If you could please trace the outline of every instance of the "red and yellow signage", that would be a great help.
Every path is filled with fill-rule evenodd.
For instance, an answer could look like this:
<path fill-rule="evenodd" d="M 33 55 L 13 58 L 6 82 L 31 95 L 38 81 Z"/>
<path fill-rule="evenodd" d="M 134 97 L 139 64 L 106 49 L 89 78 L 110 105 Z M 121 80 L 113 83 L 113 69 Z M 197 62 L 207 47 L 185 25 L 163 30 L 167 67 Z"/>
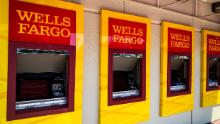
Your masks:
<path fill-rule="evenodd" d="M 193 98 L 194 76 L 194 69 L 193 71 L 194 65 L 194 49 L 193 51 L 194 45 L 194 28 L 192 27 L 176 24 L 168 22 L 163 22 L 162 24 L 162 28 L 161 49 L 161 83 L 160 87 L 161 89 L 160 110 L 160 115 L 163 116 L 168 116 L 179 113 L 189 111 L 193 109 Z M 171 54 L 178 54 L 182 55 L 185 54 L 190 56 L 191 58 L 191 72 L 190 76 L 191 82 L 188 83 L 192 85 L 187 93 L 177 94 L 170 96 L 169 95 L 170 90 L 167 88 L 170 88 L 168 80 L 169 79 L 168 75 L 172 72 L 168 72 L 169 64 L 169 55 L 173 55 Z M 174 108 L 179 108 L 177 109 L 172 109 Z"/>
<path fill-rule="evenodd" d="M 68 124 L 73 123 L 78 124 L 82 124 L 82 93 L 83 71 L 83 44 L 84 26 L 83 28 L 84 21 L 83 6 L 69 2 L 58 0 L 0 0 L 0 14 L 2 17 L 0 20 L 0 57 L 1 61 L 0 68 L 0 123 L 9 124 L 9 123 L 24 124 L 28 123 L 33 124 L 37 123 L 40 124 L 59 124 L 63 123 Z M 7 90 L 8 80 L 8 44 L 13 41 L 18 42 L 26 42 L 43 43 L 50 43 L 57 44 L 74 45 L 75 40 L 76 54 L 75 73 L 75 85 L 74 108 L 74 112 L 70 112 L 53 115 L 50 115 L 10 121 L 7 121 L 7 103 L 7 94 Z"/>
<path fill-rule="evenodd" d="M 73 45 L 75 41 L 76 25 L 76 12 L 74 11 L 57 8 L 48 6 L 44 6 L 18 1 L 11 1 L 10 8 L 10 17 L 9 26 L 10 24 L 9 35 L 10 41 L 34 42 L 39 43 L 65 44 L 66 45 L 72 44 Z M 70 36 L 72 40 L 71 42 L 70 40 Z"/>
<path fill-rule="evenodd" d="M 219 36 L 208 34 L 207 37 L 207 53 L 210 54 L 216 54 L 220 55 L 220 36 Z"/>
<path fill-rule="evenodd" d="M 147 28 L 145 23 L 142 23 L 130 21 L 118 19 L 113 18 L 109 18 L 109 48 L 127 49 L 134 49 L 141 50 L 145 50 L 146 44 L 146 28 Z"/>
<path fill-rule="evenodd" d="M 149 19 L 121 13 L 114 12 L 106 10 L 101 10 L 101 32 L 100 63 L 100 110 L 100 124 L 135 124 L 145 120 L 149 119 L 150 115 L 150 29 L 151 25 Z M 109 100 L 109 94 L 108 94 L 110 90 L 108 82 L 109 74 L 109 54 L 112 49 L 133 51 L 136 50 L 142 51 L 146 56 L 146 85 L 142 88 L 146 89 L 145 96 L 144 100 L 133 102 L 129 102 L 127 101 L 123 103 L 119 104 L 110 105 L 108 104 Z"/>
<path fill-rule="evenodd" d="M 179 53 L 186 52 L 191 52 L 192 50 L 192 32 L 190 31 L 178 29 L 173 28 L 169 27 L 168 30 L 168 48 L 169 52 L 175 52 Z"/>
<path fill-rule="evenodd" d="M 201 107 L 205 107 L 212 106 L 219 104 L 220 104 L 220 90 L 217 89 L 219 88 L 212 90 L 208 90 L 209 88 L 207 84 L 209 71 L 207 67 L 208 67 L 208 61 L 207 61 L 210 56 L 219 58 L 220 54 L 220 32 L 209 31 L 207 30 L 203 30 L 202 33 L 202 42 L 201 59 L 201 83 L 202 81 L 201 88 Z"/>

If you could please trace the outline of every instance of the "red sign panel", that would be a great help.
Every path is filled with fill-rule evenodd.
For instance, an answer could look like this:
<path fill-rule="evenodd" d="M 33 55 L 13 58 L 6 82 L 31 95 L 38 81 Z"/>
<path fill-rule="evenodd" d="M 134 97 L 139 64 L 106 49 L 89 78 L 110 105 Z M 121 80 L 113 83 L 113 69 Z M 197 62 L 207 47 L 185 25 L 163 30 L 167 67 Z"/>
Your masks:
<path fill-rule="evenodd" d="M 220 54 L 220 37 L 218 36 L 211 35 L 207 35 L 207 50 L 208 54 Z"/>
<path fill-rule="evenodd" d="M 191 52 L 192 50 L 192 32 L 190 31 L 183 30 L 171 28 L 168 28 L 168 48 L 169 52 Z"/>
<path fill-rule="evenodd" d="M 40 43 L 59 44 L 63 44 L 67 45 L 71 44 L 75 44 L 76 22 L 76 13 L 77 12 L 68 10 L 57 8 L 46 6 L 39 5 L 17 1 L 10 1 L 10 5 L 9 30 L 9 41 L 30 42 Z"/>
<path fill-rule="evenodd" d="M 109 23 L 108 27 L 109 35 L 109 48 L 126 49 L 132 49 L 141 50 L 145 50 L 146 46 L 146 33 L 147 25 L 143 23 L 135 22 L 124 20 L 112 18 L 109 18 Z"/>

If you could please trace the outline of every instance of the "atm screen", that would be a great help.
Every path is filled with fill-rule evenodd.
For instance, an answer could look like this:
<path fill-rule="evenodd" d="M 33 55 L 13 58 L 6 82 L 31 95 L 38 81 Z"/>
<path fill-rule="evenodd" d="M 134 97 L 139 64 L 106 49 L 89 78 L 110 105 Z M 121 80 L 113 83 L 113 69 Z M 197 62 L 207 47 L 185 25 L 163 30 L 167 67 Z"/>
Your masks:
<path fill-rule="evenodd" d="M 17 48 L 16 69 L 16 110 L 25 110 L 29 109 L 46 107 L 57 106 L 63 106 L 67 105 L 67 91 L 68 59 L 69 54 L 68 51 L 62 50 L 47 50 L 35 49 Z"/>
<path fill-rule="evenodd" d="M 189 76 L 190 68 L 189 70 L 190 60 L 188 56 L 174 55 L 172 56 L 171 57 L 170 67 L 171 73 L 170 71 L 171 75 L 171 82 L 170 91 L 172 92 L 187 91 L 189 88 Z"/>
<path fill-rule="evenodd" d="M 215 57 L 211 58 L 209 58 L 208 61 L 208 87 L 211 88 L 218 88 L 216 87 L 220 86 L 220 80 L 219 82 L 220 78 L 220 59 Z"/>
<path fill-rule="evenodd" d="M 123 98 L 132 97 L 136 97 L 141 95 L 141 66 L 143 55 L 144 54 L 136 54 L 118 53 L 114 53 L 113 56 L 113 96 L 112 94 L 113 99 Z"/>

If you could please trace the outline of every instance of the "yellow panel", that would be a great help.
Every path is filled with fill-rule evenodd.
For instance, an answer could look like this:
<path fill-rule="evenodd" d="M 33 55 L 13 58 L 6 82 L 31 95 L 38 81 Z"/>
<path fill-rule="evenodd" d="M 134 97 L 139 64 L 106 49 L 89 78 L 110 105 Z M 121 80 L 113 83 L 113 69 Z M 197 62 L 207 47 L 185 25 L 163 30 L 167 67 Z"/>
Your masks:
<path fill-rule="evenodd" d="M 43 5 L 50 6 L 54 7 L 67 9 L 69 10 L 76 11 L 76 54 L 75 87 L 75 91 L 74 108 L 74 112 L 68 112 L 54 115 L 50 115 L 30 118 L 11 121 L 6 121 L 7 105 L 7 89 L 8 57 L 8 23 L 9 25 L 8 18 L 8 0 L 1 0 L 0 3 L 0 16 L 1 14 L 0 23 L 0 63 L 1 61 L 0 68 L 0 124 L 70 124 L 72 123 L 77 124 L 81 124 L 82 122 L 82 93 L 83 71 L 83 45 L 84 21 L 83 6 L 58 0 L 19 0 L 22 1 Z"/>
<path fill-rule="evenodd" d="M 201 57 L 201 107 L 206 107 L 215 105 L 220 104 L 220 90 L 206 91 L 207 77 L 207 70 L 208 72 L 207 67 L 207 35 L 209 35 L 220 36 L 220 33 L 219 32 L 215 32 L 206 30 L 203 30 L 202 33 L 202 40 Z"/>
<path fill-rule="evenodd" d="M 195 36 L 194 32 L 194 28 L 192 27 L 176 24 L 167 22 L 163 22 L 162 25 L 161 29 L 162 33 L 161 38 L 161 70 L 160 74 L 161 78 L 160 89 L 160 113 L 161 116 L 169 116 L 175 114 L 184 112 L 189 111 L 193 109 L 193 105 L 194 87 L 194 40 Z M 191 82 L 191 94 L 181 95 L 179 96 L 167 97 L 167 74 L 168 52 L 168 27 L 189 31 L 193 32 L 192 33 L 192 59 Z"/>
<path fill-rule="evenodd" d="M 9 6 L 8 4 L 8 0 L 1 0 L 0 3 L 0 37 L 0 124 L 3 124 L 4 120 L 5 122 L 6 114 L 6 106 L 7 88 L 7 75 L 8 71 L 7 69 L 8 61 L 7 63 L 8 57 L 8 10 Z"/>
<path fill-rule="evenodd" d="M 103 124 L 133 124 L 139 122 L 144 121 L 150 118 L 150 36 L 151 24 L 149 19 L 143 17 L 139 17 L 131 15 L 120 13 L 110 11 L 106 10 L 101 10 L 101 24 L 100 49 L 100 110 L 100 123 Z M 116 105 L 112 106 L 108 106 L 108 18 L 110 17 L 120 19 L 137 22 L 145 23 L 147 26 L 147 32 L 146 37 L 147 35 L 146 44 L 146 100 L 141 102 L 137 102 L 125 104 Z"/>

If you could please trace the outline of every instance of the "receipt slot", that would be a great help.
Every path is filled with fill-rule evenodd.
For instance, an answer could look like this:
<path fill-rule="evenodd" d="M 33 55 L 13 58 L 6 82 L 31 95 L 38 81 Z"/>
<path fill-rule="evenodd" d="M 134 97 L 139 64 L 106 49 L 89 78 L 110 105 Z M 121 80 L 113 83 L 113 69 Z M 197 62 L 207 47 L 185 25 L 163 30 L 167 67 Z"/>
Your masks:
<path fill-rule="evenodd" d="M 192 110 L 193 108 L 193 80 L 194 82 L 193 76 L 194 70 L 193 72 L 194 54 L 193 48 L 194 46 L 194 28 L 187 26 L 172 23 L 168 22 L 163 22 L 162 25 L 162 29 L 161 52 L 161 92 L 160 111 L 160 115 L 163 116 L 167 116 L 183 112 Z M 180 108 L 178 109 L 172 109 L 174 108 Z M 175 100 L 178 99 L 178 101 Z"/>
<path fill-rule="evenodd" d="M 122 123 L 129 120 L 129 122 L 133 123 L 137 123 L 148 119 L 150 114 L 149 109 L 149 96 L 149 86 L 150 56 L 150 20 L 146 18 L 104 10 L 101 10 L 101 47 L 100 60 L 101 58 L 100 75 L 100 123 L 103 124 Z"/>
<path fill-rule="evenodd" d="M 202 81 L 201 90 L 201 105 L 202 107 L 206 107 L 215 105 L 220 104 L 220 99 L 219 101 L 220 96 L 217 94 L 220 94 L 220 53 L 220 49 L 219 45 L 220 41 L 220 33 L 218 32 L 203 30 L 202 33 L 202 47 L 201 56 L 202 54 L 201 61 L 201 83 Z"/>
<path fill-rule="evenodd" d="M 7 104 L 7 116 L 7 121 L 17 121 L 17 119 L 22 119 L 21 123 L 34 123 L 35 119 L 31 119 L 40 116 L 43 120 L 47 120 L 44 115 L 51 115 L 51 118 L 56 117 L 63 121 L 56 120 L 52 119 L 48 120 L 48 123 L 72 123 L 72 120 L 66 119 L 70 117 L 74 119 L 74 123 L 81 124 L 81 117 L 82 91 L 82 63 L 83 28 L 82 22 L 83 18 L 83 7 L 79 5 L 65 2 L 63 1 L 54 1 L 54 6 L 49 2 L 43 1 L 45 2 L 39 4 L 37 1 L 16 1 L 10 1 L 9 26 L 9 32 L 8 51 L 8 73 Z"/>

